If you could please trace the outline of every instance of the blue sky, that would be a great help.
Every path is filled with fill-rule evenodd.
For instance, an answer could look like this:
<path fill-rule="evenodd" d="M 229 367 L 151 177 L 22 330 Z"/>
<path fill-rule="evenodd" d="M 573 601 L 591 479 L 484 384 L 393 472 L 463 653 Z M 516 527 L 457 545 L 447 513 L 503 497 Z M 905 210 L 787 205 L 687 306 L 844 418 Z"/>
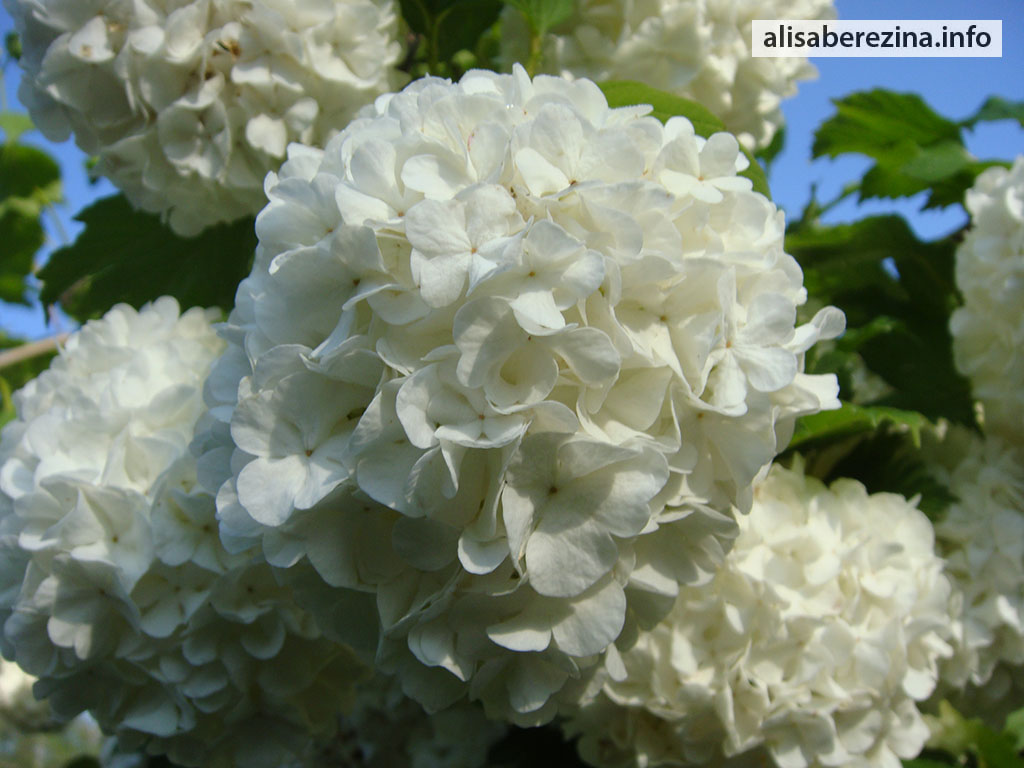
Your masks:
<path fill-rule="evenodd" d="M 814 128 L 833 112 L 832 100 L 854 91 L 877 87 L 920 93 L 939 113 L 958 120 L 972 114 L 990 94 L 1024 101 L 1024 0 L 835 0 L 840 19 L 1001 19 L 1003 23 L 1003 58 L 924 58 L 826 58 L 813 60 L 820 72 L 817 80 L 801 83 L 799 94 L 783 104 L 788 126 L 786 147 L 773 166 L 770 180 L 774 199 L 790 215 L 797 215 L 809 198 L 812 183 L 817 185 L 819 200 L 833 198 L 846 182 L 855 178 L 867 167 L 867 162 L 858 158 L 810 161 L 810 150 Z M 73 238 L 79 227 L 70 218 L 91 200 L 114 192 L 109 183 L 89 184 L 84 169 L 84 158 L 71 141 L 53 147 L 34 132 L 24 140 L 49 148 L 63 164 L 66 203 L 58 210 L 67 237 Z M 961 226 L 965 219 L 960 211 L 917 213 L 921 201 L 877 201 L 858 206 L 852 199 L 829 212 L 828 221 L 854 220 L 868 213 L 895 210 L 905 214 L 920 236 L 933 237 Z M 968 147 L 978 158 L 1010 158 L 1024 152 L 1024 131 L 1010 123 L 983 124 L 968 135 Z M 32 339 L 68 328 L 45 324 L 41 308 L 25 309 L 0 303 L 0 328 Z M 4 91 L 10 108 L 19 108 L 16 97 L 18 70 L 13 65 L 5 71 Z M 0 8 L 0 36 L 12 29 L 11 18 Z M 51 243 L 59 246 L 62 236 L 56 227 L 50 227 Z"/>

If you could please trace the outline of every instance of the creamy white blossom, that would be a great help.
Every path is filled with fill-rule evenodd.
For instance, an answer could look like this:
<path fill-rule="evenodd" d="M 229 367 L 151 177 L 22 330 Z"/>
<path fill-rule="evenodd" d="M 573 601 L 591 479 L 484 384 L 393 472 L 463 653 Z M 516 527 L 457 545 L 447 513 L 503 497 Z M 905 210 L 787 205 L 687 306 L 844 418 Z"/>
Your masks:
<path fill-rule="evenodd" d="M 696 101 L 712 111 L 751 148 L 768 144 L 783 122 L 780 100 L 795 95 L 797 82 L 815 77 L 816 69 L 804 58 L 752 58 L 752 21 L 756 19 L 829 19 L 835 16 L 833 0 L 576 0 L 571 17 L 546 35 L 542 42 L 541 71 L 594 79 L 638 81 Z M 502 19 L 503 55 L 507 62 L 526 61 L 530 51 L 529 31 L 520 13 L 509 6 Z"/>
<path fill-rule="evenodd" d="M 323 622 L 345 588 L 375 594 L 382 631 L 377 661 L 400 677 L 406 693 L 437 710 L 464 694 L 483 702 L 490 716 L 535 724 L 555 715 L 553 695 L 618 639 L 655 623 L 671 606 L 680 585 L 708 578 L 734 529 L 730 509 L 750 507 L 752 481 L 788 441 L 797 415 L 836 406 L 836 379 L 801 373 L 805 349 L 842 331 L 843 315 L 830 307 L 798 327 L 795 310 L 806 298 L 798 265 L 782 248 L 783 216 L 740 175 L 746 163 L 733 136 L 698 137 L 682 117 L 663 125 L 639 107 L 612 110 L 593 82 L 529 76 L 519 67 L 512 76 L 472 71 L 457 84 L 426 78 L 378 102 L 321 151 L 293 145 L 281 172 L 267 177 L 269 205 L 258 217 L 259 252 L 223 334 L 232 343 L 206 384 L 211 417 L 199 470 L 205 489 L 216 493 L 222 538 L 230 550 L 260 544 L 270 564 L 291 570 L 307 560 L 330 590 L 309 602 Z"/>
<path fill-rule="evenodd" d="M 993 167 L 980 174 L 966 196 L 966 205 L 971 217 L 971 225 L 956 253 L 956 281 L 965 303 L 952 314 L 950 322 L 956 366 L 971 381 L 974 394 L 984 407 L 984 426 L 987 433 L 998 434 L 1018 445 L 1024 443 L 1024 322 L 1024 155 L 1017 158 L 1011 169 Z"/>
<path fill-rule="evenodd" d="M 900 766 L 900 758 L 916 757 L 929 733 L 914 703 L 928 697 L 936 685 L 940 660 L 950 654 L 950 588 L 928 519 L 901 496 L 868 493 L 858 482 L 842 479 L 828 488 L 800 471 L 775 467 L 757 489 L 752 513 L 739 519 L 740 534 L 709 583 L 683 588 L 671 615 L 579 687 L 579 701 L 566 703 L 568 734 L 581 734 L 580 748 L 584 758 L 596 765 L 648 766 L 717 763 L 752 750 L 765 750 L 780 768 L 812 766 Z"/>
<path fill-rule="evenodd" d="M 297 607 L 292 588 L 279 583 L 262 558 L 226 551 L 219 541 L 214 498 L 199 487 L 189 443 L 203 407 L 201 387 L 224 344 L 211 329 L 216 312 L 194 309 L 180 315 L 176 301 L 166 297 L 138 311 L 121 304 L 70 337 L 51 367 L 13 396 L 19 414 L 0 435 L 0 543 L 4 564 L 0 586 L 5 654 L 39 679 L 34 688 L 61 720 L 88 710 L 104 729 L 116 733 L 123 747 L 168 754 L 175 764 L 196 766 L 279 765 L 283 758 L 305 752 L 313 738 L 331 736 L 337 715 L 363 669 L 348 646 L 324 638 L 310 616 Z"/>
<path fill-rule="evenodd" d="M 943 682 L 954 687 L 970 686 L 981 690 L 968 695 L 987 711 L 1004 699 L 1009 707 L 1014 678 L 1021 678 L 1024 661 L 1024 471 L 1019 452 L 997 437 L 982 438 L 964 428 L 950 427 L 940 440 L 930 440 L 926 446 L 932 471 L 955 497 L 935 527 L 938 546 L 946 561 L 947 572 L 954 585 L 959 613 L 954 636 L 955 657 L 943 666 Z"/>
<path fill-rule="evenodd" d="M 72 132 L 79 147 L 98 158 L 97 173 L 108 176 L 138 208 L 164 213 L 175 231 L 189 236 L 212 224 L 254 214 L 267 202 L 262 191 L 263 176 L 280 165 L 289 141 L 322 145 L 365 104 L 401 83 L 395 67 L 401 55 L 396 4 L 389 0 L 137 0 L 3 0 L 23 43 L 20 96 L 37 126 L 51 141 L 65 140 Z"/>

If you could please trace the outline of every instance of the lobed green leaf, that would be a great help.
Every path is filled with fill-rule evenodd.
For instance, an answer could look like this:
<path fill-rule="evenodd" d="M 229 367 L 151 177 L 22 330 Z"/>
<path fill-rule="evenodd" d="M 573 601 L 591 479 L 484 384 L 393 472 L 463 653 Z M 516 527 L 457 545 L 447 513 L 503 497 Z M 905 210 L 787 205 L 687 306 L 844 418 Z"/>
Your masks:
<path fill-rule="evenodd" d="M 1024 104 L 1014 104 L 998 98 L 990 99 L 976 116 L 960 123 L 954 122 L 934 112 L 918 95 L 877 90 L 855 93 L 834 102 L 838 111 L 817 130 L 812 151 L 814 157 L 835 156 L 851 153 L 864 154 L 876 161 L 855 188 L 861 199 L 907 197 L 929 190 L 924 208 L 939 208 L 954 204 L 962 204 L 966 190 L 972 186 L 978 174 L 991 164 L 976 161 L 965 148 L 960 128 L 973 125 L 978 119 L 1016 118 L 1018 106 L 1024 115 Z"/>
<path fill-rule="evenodd" d="M 4 111 L 0 113 L 0 130 L 3 130 L 6 142 L 15 142 L 22 134 L 34 129 L 34 125 L 28 115 L 24 113 L 8 111 Z"/>
<path fill-rule="evenodd" d="M 9 142 L 0 146 L 0 201 L 13 197 L 35 200 L 40 206 L 60 200 L 60 170 L 56 161 L 44 151 L 30 146 Z"/>
<path fill-rule="evenodd" d="M 800 418 L 787 449 L 802 449 L 816 441 L 833 441 L 838 438 L 873 432 L 886 423 L 907 429 L 916 445 L 920 445 L 920 434 L 922 429 L 928 428 L 931 424 L 926 416 L 918 412 L 882 406 L 861 406 L 845 401 L 839 409 L 821 412 Z"/>
<path fill-rule="evenodd" d="M 848 153 L 864 154 L 877 160 L 885 160 L 908 145 L 925 147 L 945 141 L 960 142 L 960 126 L 935 113 L 917 94 L 897 93 L 880 89 L 855 93 L 832 102 L 837 106 L 837 114 L 823 124 L 816 133 L 812 149 L 813 157 L 829 156 L 833 157 Z"/>
<path fill-rule="evenodd" d="M 976 114 L 961 122 L 964 127 L 972 128 L 979 122 L 1007 120 L 1015 120 L 1024 128 L 1024 101 L 1009 101 L 998 96 L 988 97 Z"/>
<path fill-rule="evenodd" d="M 892 392 L 873 404 L 918 411 L 933 420 L 943 417 L 968 425 L 975 423 L 969 384 L 954 367 L 948 319 L 959 300 L 953 276 L 955 240 L 949 237 L 932 243 L 919 240 L 900 216 L 876 216 L 845 226 L 802 225 L 787 232 L 786 248 L 804 268 L 805 286 L 817 302 L 836 305 L 846 313 L 850 340 L 839 343 L 839 348 L 860 355 L 868 369 L 890 385 Z M 856 400 L 854 393 L 846 392 L 843 396 Z"/>
<path fill-rule="evenodd" d="M 75 218 L 85 224 L 85 229 L 73 244 L 55 251 L 39 275 L 43 283 L 41 299 L 46 305 L 59 301 L 66 310 L 81 321 L 99 315 L 121 301 L 138 307 L 163 295 L 173 295 L 184 308 L 197 305 L 231 308 L 237 283 L 248 273 L 256 242 L 252 218 L 247 218 L 231 224 L 211 227 L 195 238 L 182 238 L 165 226 L 156 215 L 134 210 L 122 195 L 101 199 L 84 210 Z"/>

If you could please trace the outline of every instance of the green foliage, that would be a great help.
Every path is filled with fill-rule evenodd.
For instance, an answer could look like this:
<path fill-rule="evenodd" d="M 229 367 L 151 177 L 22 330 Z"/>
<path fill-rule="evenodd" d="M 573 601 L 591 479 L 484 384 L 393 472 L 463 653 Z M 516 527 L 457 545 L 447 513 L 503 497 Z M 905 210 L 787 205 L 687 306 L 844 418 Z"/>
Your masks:
<path fill-rule="evenodd" d="M 838 202 L 855 193 L 861 198 L 893 198 L 926 193 L 925 207 L 959 204 L 979 173 L 1000 161 L 977 161 L 966 151 L 961 132 L 982 120 L 1021 119 L 1024 105 L 990 98 L 974 117 L 958 123 L 936 113 L 917 95 L 876 90 L 853 94 L 836 102 L 836 113 L 817 130 L 813 148 L 814 157 L 862 154 L 874 161 L 862 178 L 847 184 L 837 199 L 824 206 L 813 199 L 787 233 L 786 248 L 801 263 L 812 308 L 827 304 L 838 306 L 846 314 L 848 330 L 841 338 L 808 351 L 808 373 L 837 373 L 843 408 L 800 419 L 789 448 L 806 454 L 808 467 L 825 480 L 854 476 L 873 492 L 890 491 L 920 498 L 920 507 L 931 516 L 939 516 L 953 499 L 948 489 L 935 479 L 920 455 L 920 431 L 943 419 L 976 427 L 970 385 L 954 366 L 948 320 L 960 301 L 954 278 L 955 253 L 961 231 L 927 242 L 917 237 L 903 218 L 895 215 L 872 216 L 849 224 L 823 225 L 819 218 Z"/>
<path fill-rule="evenodd" d="M 1024 128 L 1024 102 L 1020 101 L 1012 102 L 996 96 L 987 99 L 975 115 L 961 122 L 964 127 L 973 128 L 978 122 L 1007 120 L 1015 120 Z"/>
<path fill-rule="evenodd" d="M 1019 752 L 1024 751 L 1024 707 L 1009 714 L 1006 720 L 1004 731 L 1011 736 L 1014 742 L 1014 748 Z"/>
<path fill-rule="evenodd" d="M 4 48 L 7 54 L 11 59 L 18 60 L 21 58 L 22 52 L 22 48 L 20 38 L 16 32 L 8 32 L 4 39 Z"/>
<path fill-rule="evenodd" d="M 1024 768 L 1024 761 L 1018 753 L 1015 735 L 1009 731 L 997 732 L 986 726 L 980 719 L 967 719 L 946 701 L 939 703 L 939 714 L 933 721 L 933 737 L 928 745 L 947 753 L 956 759 L 947 764 L 954 765 L 973 764 L 980 768 Z M 922 768 L 931 768 L 927 764 L 921 765 L 912 761 L 904 764 Z"/>
<path fill-rule="evenodd" d="M 574 6 L 574 0 L 506 0 L 507 4 L 519 10 L 526 20 L 532 32 L 537 36 L 542 36 L 552 29 L 565 21 L 571 16 Z"/>
<path fill-rule="evenodd" d="M 0 153 L 0 199 L 15 197 L 35 200 L 42 204 L 59 200 L 60 169 L 55 160 L 47 153 L 34 147 L 9 141 L 4 144 Z"/>
<path fill-rule="evenodd" d="M 872 91 L 855 93 L 834 102 L 837 108 L 837 114 L 824 123 L 816 133 L 812 149 L 813 157 L 827 155 L 833 157 L 846 153 L 860 153 L 882 161 L 909 148 L 930 146 L 943 141 L 959 141 L 959 129 L 956 124 L 938 115 L 916 94 L 903 94 L 877 89 Z"/>
<path fill-rule="evenodd" d="M 17 139 L 33 125 L 24 114 L 3 111 L 0 115 L 0 129 L 4 130 L 5 140 L 0 147 L 0 243 L 4 243 L 0 255 L 0 301 L 29 304 L 25 294 L 27 277 L 33 271 L 35 255 L 45 242 L 45 235 L 41 220 L 45 208 L 61 199 L 60 169 L 55 160 L 43 150 L 18 143 Z"/>
<path fill-rule="evenodd" d="M 44 281 L 40 299 L 46 304 L 60 302 L 65 310 L 81 321 L 99 315 L 121 301 L 138 307 L 163 295 L 175 296 L 183 308 L 197 305 L 231 308 L 237 283 L 248 273 L 256 241 L 252 218 L 209 228 L 195 238 L 183 238 L 175 234 L 155 215 L 134 210 L 122 195 L 100 199 L 75 217 L 87 226 L 73 244 L 55 251 L 38 276 Z"/>
<path fill-rule="evenodd" d="M 798 423 L 789 445 L 789 449 L 802 449 L 810 446 L 819 441 L 833 441 L 838 438 L 874 432 L 883 424 L 888 423 L 905 428 L 911 436 L 915 445 L 920 446 L 920 431 L 931 425 L 926 418 L 919 412 L 879 406 L 861 406 L 845 401 L 838 410 L 826 411 L 801 418 Z"/>
<path fill-rule="evenodd" d="M 723 122 L 699 103 L 653 88 L 642 83 L 631 81 L 611 81 L 599 84 L 611 107 L 617 107 L 648 104 L 653 107 L 651 115 L 664 123 L 673 116 L 687 117 L 693 125 L 695 132 L 705 138 L 715 133 L 727 130 Z M 770 189 L 763 169 L 750 153 L 742 149 L 750 164 L 748 168 L 740 174 L 751 180 L 754 190 L 771 199 Z"/>
<path fill-rule="evenodd" d="M 423 54 L 427 71 L 433 74 L 444 75 L 451 74 L 451 66 L 447 63 L 461 51 L 476 51 L 482 37 L 496 22 L 503 6 L 502 0 L 400 0 L 403 16 L 411 31 L 422 36 L 424 43 Z"/>
<path fill-rule="evenodd" d="M 804 268 L 806 288 L 816 301 L 837 306 L 846 313 L 849 331 L 837 347 L 838 354 L 858 355 L 870 371 L 887 383 L 893 390 L 874 404 L 918 411 L 932 421 L 943 417 L 969 425 L 975 423 L 969 385 L 955 369 L 947 320 L 958 302 L 953 275 L 955 243 L 952 237 L 929 243 L 919 240 L 900 216 L 877 216 L 846 225 L 801 224 L 787 234 L 786 246 Z M 855 392 L 843 392 L 845 399 L 855 400 Z"/>
<path fill-rule="evenodd" d="M 755 151 L 754 156 L 759 160 L 769 167 L 785 146 L 786 134 L 786 128 L 784 124 L 776 130 L 770 143 L 766 146 Z"/>
<path fill-rule="evenodd" d="M 1013 103 L 994 97 L 987 101 L 975 116 L 958 123 L 937 114 L 918 95 L 877 90 L 855 93 L 836 101 L 837 112 L 817 130 L 812 150 L 813 157 L 863 154 L 876 161 L 859 183 L 849 191 L 858 191 L 860 199 L 905 197 L 929 190 L 924 208 L 945 207 L 962 202 L 964 194 L 979 174 L 995 163 L 975 160 L 965 148 L 961 130 L 983 120 L 1024 119 L 1024 103 Z"/>
<path fill-rule="evenodd" d="M 4 132 L 7 142 L 16 142 L 22 134 L 34 129 L 34 125 L 28 115 L 23 113 L 8 111 L 4 111 L 0 113 L 0 129 Z"/>

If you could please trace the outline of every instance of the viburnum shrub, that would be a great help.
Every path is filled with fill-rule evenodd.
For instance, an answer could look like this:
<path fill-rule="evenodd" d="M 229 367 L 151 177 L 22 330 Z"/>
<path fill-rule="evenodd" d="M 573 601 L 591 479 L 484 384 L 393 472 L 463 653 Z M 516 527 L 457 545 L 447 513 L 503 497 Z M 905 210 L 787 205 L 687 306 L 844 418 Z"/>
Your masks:
<path fill-rule="evenodd" d="M 20 32 L 23 101 L 48 137 L 74 137 L 122 192 L 82 211 L 83 233 L 38 270 L 43 302 L 59 304 L 83 325 L 48 346 L 0 351 L 0 651 L 32 677 L 45 723 L 86 713 L 109 735 L 98 759 L 102 765 L 475 768 L 580 761 L 593 766 L 774 765 L 780 768 L 897 766 L 927 751 L 927 765 L 1015 765 L 1024 681 L 1024 524 L 1019 323 L 1024 166 L 968 155 L 961 132 L 981 121 L 1024 115 L 1024 107 L 993 97 L 973 117 L 951 122 L 911 95 L 874 91 L 847 96 L 815 136 L 814 155 L 867 154 L 874 165 L 842 195 L 925 194 L 928 206 L 963 206 L 967 229 L 925 242 L 894 214 L 828 226 L 818 199 L 790 221 L 772 202 L 764 170 L 782 140 L 779 101 L 814 70 L 804 59 L 752 59 L 749 24 L 756 18 L 831 18 L 829 0 L 421 0 L 4 1 Z M 0 226 L 11 230 L 12 266 L 0 265 L 0 297 L 21 300 L 43 232 L 38 217 L 59 194 L 59 173 L 44 152 L 18 143 L 18 120 L 5 118 Z"/>

